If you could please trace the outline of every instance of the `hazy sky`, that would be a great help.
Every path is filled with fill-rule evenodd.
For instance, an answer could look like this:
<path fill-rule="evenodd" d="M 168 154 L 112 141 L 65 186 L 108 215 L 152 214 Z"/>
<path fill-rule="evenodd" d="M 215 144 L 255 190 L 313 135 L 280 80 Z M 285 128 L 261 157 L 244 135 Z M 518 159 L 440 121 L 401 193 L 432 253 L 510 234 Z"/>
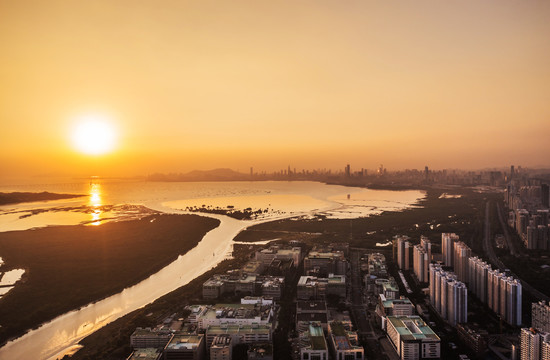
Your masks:
<path fill-rule="evenodd" d="M 270 170 L 291 166 L 298 168 L 343 168 L 347 162 L 356 168 L 373 168 L 382 163 L 388 168 L 475 168 L 513 164 L 527 166 L 550 165 L 550 2 L 541 0 L 315 1 L 181 1 L 54 1 L 0 0 L 0 165 L 2 173 L 38 174 L 52 172 L 128 175 L 225 167 L 246 171 L 250 168 Z M 118 147 L 112 154 L 93 158 L 78 153 L 70 143 L 70 130 L 78 117 L 88 114 L 102 114 L 111 118 L 120 135 Z"/>

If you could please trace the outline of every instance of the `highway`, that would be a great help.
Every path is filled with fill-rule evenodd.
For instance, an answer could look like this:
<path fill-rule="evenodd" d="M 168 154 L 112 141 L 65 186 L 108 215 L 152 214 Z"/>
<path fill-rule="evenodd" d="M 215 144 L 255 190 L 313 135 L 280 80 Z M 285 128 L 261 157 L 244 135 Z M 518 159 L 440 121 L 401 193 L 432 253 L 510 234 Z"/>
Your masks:
<path fill-rule="evenodd" d="M 491 203 L 489 200 L 486 204 L 484 230 L 483 249 L 489 258 L 490 263 L 502 270 L 508 267 L 503 263 L 500 260 L 496 255 L 494 251 L 493 242 L 491 241 L 490 224 L 490 207 Z M 517 278 L 521 281 L 522 286 L 522 290 L 531 293 L 536 299 L 550 301 L 550 297 L 544 294 L 539 291 L 522 279 Z"/>

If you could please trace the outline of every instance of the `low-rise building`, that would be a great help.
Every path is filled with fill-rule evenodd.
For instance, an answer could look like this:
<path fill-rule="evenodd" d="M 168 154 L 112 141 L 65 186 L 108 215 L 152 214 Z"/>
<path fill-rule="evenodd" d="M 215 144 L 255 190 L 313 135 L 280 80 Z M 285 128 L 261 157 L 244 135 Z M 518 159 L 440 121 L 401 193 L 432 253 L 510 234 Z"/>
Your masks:
<path fill-rule="evenodd" d="M 296 307 L 296 323 L 299 328 L 299 324 L 304 323 L 308 324 L 311 323 L 319 323 L 326 331 L 328 323 L 328 312 L 326 304 L 324 301 L 298 301 Z"/>
<path fill-rule="evenodd" d="M 351 329 L 347 329 L 342 322 L 336 321 L 331 321 L 328 326 L 329 340 L 334 359 L 351 360 L 364 360 L 364 351 L 363 347 L 358 345 L 358 337 L 356 332 L 351 331 Z"/>
<path fill-rule="evenodd" d="M 219 335 L 214 338 L 210 347 L 210 360 L 232 360 L 232 350 L 233 346 L 232 341 L 232 336 L 225 334 Z"/>
<path fill-rule="evenodd" d="M 133 353 L 126 359 L 128 360 L 160 360 L 162 355 L 162 353 L 156 348 L 138 348 L 140 349 L 135 349 Z"/>
<path fill-rule="evenodd" d="M 263 249 L 255 252 L 255 259 L 261 261 L 265 267 L 269 266 L 274 259 L 293 259 L 293 266 L 298 267 L 301 262 L 301 248 L 296 246 L 297 247 L 286 247 L 278 245 L 272 245 L 267 249 Z"/>
<path fill-rule="evenodd" d="M 414 315 L 414 305 L 410 300 L 403 296 L 398 299 L 387 299 L 383 294 L 379 294 L 378 304 L 383 315 L 385 316 Z"/>
<path fill-rule="evenodd" d="M 249 344 L 270 343 L 272 340 L 272 329 L 271 325 L 227 325 L 226 324 L 219 326 L 209 326 L 206 330 L 206 343 L 207 347 L 210 347 L 216 336 L 227 335 L 231 337 L 232 345 L 235 346 L 239 344 Z"/>
<path fill-rule="evenodd" d="M 264 263 L 258 260 L 251 260 L 245 264 L 242 269 L 242 272 L 250 275 L 254 275 L 258 276 L 261 275 L 264 270 Z"/>
<path fill-rule="evenodd" d="M 311 323 L 307 324 L 304 324 L 304 328 L 299 330 L 300 360 L 328 360 L 328 349 L 322 326 L 318 323 Z"/>
<path fill-rule="evenodd" d="M 297 298 L 301 300 L 318 299 L 323 299 L 328 295 L 332 294 L 341 297 L 346 297 L 346 280 L 345 275 L 337 275 L 329 274 L 328 278 L 320 278 L 312 276 L 301 276 L 298 282 L 297 289 Z"/>
<path fill-rule="evenodd" d="M 327 249 L 317 249 L 309 252 L 309 253 L 304 259 L 304 272 L 309 275 L 311 273 L 323 277 L 328 276 L 328 274 L 332 274 L 345 275 L 349 266 L 343 251 L 334 251 Z"/>
<path fill-rule="evenodd" d="M 197 335 L 191 335 L 175 333 L 174 335 L 164 349 L 164 360 L 179 360 L 183 359 L 196 360 L 203 360 L 206 358 L 205 343 L 204 335 L 201 334 Z"/>
<path fill-rule="evenodd" d="M 475 353 L 480 357 L 487 351 L 488 347 L 488 341 L 489 337 L 487 331 L 471 326 L 467 324 L 457 324 L 457 330 L 459 338 L 465 344 Z"/>
<path fill-rule="evenodd" d="M 206 329 L 211 326 L 219 326 L 223 324 L 228 325 L 271 325 L 273 314 L 273 305 L 264 305 L 256 303 L 254 304 L 218 304 L 211 306 L 207 306 L 200 316 L 196 318 L 198 327 L 202 329 Z"/>
<path fill-rule="evenodd" d="M 399 290 L 396 282 L 394 281 L 388 281 L 390 282 L 386 282 L 382 283 L 382 293 L 385 297 L 387 299 L 395 299 L 399 297 Z"/>
<path fill-rule="evenodd" d="M 403 360 L 437 359 L 441 356 L 440 339 L 430 327 L 418 316 L 387 316 L 387 333 L 388 337 L 399 357 Z"/>
<path fill-rule="evenodd" d="M 131 346 L 135 349 L 140 348 L 164 348 L 171 338 L 173 334 L 170 330 L 162 330 L 147 328 L 137 327 L 130 337 L 130 342 Z"/>
<path fill-rule="evenodd" d="M 215 275 L 203 283 L 203 287 L 202 291 L 204 299 L 216 299 L 225 294 L 230 294 L 234 295 L 241 294 L 246 294 L 256 296 L 270 296 L 277 300 L 281 297 L 284 286 L 284 278 L 271 276 L 259 276 L 246 273 L 241 270 L 227 274 L 221 274 Z"/>

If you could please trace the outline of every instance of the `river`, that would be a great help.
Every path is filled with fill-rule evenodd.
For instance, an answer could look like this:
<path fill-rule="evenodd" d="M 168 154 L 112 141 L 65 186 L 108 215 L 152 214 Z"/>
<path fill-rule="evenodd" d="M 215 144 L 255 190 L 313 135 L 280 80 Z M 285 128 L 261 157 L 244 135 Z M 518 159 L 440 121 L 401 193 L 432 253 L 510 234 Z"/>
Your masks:
<path fill-rule="evenodd" d="M 242 221 L 221 215 L 207 215 L 221 220 L 219 226 L 206 234 L 197 246 L 155 274 L 122 292 L 77 310 L 62 315 L 0 348 L 0 358 L 53 360 L 77 349 L 80 340 L 105 325 L 135 310 L 184 285 L 215 266 L 230 255 L 235 236 L 241 231 L 252 225 L 278 219 L 299 216 L 311 216 L 318 213 L 329 214 L 333 211 L 337 213 L 356 206 L 362 207 L 361 211 L 379 209 L 381 204 L 396 209 L 412 206 L 423 197 L 424 193 L 390 192 L 397 200 L 384 200 L 381 193 L 370 190 L 303 182 L 287 183 L 266 182 L 261 184 L 211 183 L 198 185 L 199 192 L 184 193 L 193 187 L 189 184 L 160 184 L 169 191 L 153 191 L 151 196 L 143 196 L 143 190 L 132 189 L 122 198 L 114 196 L 107 191 L 99 195 L 91 191 L 88 199 L 52 202 L 45 204 L 23 204 L 15 209 L 35 209 L 40 206 L 55 207 L 86 203 L 91 206 L 99 200 L 101 204 L 136 203 L 158 211 L 174 213 L 187 213 L 178 209 L 190 200 L 198 199 L 202 202 L 210 200 L 214 203 L 237 203 L 236 197 L 243 198 L 250 197 L 251 202 L 241 202 L 253 207 L 265 208 L 266 204 L 274 208 L 263 217 L 255 220 Z M 16 219 L 10 218 L 1 223 L 3 232 L 12 227 L 21 228 Z M 357 197 L 360 204 L 352 204 L 346 195 L 351 193 L 351 199 Z M 133 201 L 128 196 L 138 192 L 142 196 Z M 357 213 L 357 209 L 351 209 L 344 217 Z M 373 205 L 368 205 L 366 194 L 370 194 Z M 136 187 L 152 188 L 150 182 Z M 12 206 L 3 211 L 15 211 Z M 59 215 L 63 217 L 63 211 L 56 211 Z M 35 219 L 31 224 L 38 226 Z M 38 223 L 46 226 L 50 223 Z M 28 228 L 26 223 L 22 228 Z"/>

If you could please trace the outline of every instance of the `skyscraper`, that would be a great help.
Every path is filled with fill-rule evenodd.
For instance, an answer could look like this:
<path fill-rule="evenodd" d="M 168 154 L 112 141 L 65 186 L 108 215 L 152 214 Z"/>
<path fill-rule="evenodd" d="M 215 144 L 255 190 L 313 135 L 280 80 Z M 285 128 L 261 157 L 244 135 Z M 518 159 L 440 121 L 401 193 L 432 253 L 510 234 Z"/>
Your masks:
<path fill-rule="evenodd" d="M 550 306 L 544 301 L 540 301 L 532 304 L 532 327 L 540 331 L 546 332 L 550 333 Z"/>
<path fill-rule="evenodd" d="M 469 265 L 468 261 L 471 256 L 471 250 L 466 244 L 460 241 L 454 243 L 454 256 L 453 263 L 454 271 L 457 276 L 458 280 L 464 282 L 468 282 L 468 271 Z"/>
<path fill-rule="evenodd" d="M 430 260 L 429 262 L 428 254 L 424 248 L 420 244 L 413 246 L 413 267 L 414 273 L 417 277 L 420 282 L 428 282 L 429 276 L 429 266 Z"/>
<path fill-rule="evenodd" d="M 548 359 L 548 343 L 550 340 L 550 334 L 543 332 L 538 331 L 532 328 L 522 328 L 520 338 L 520 360 L 539 360 Z M 546 347 L 545 351 L 542 349 Z M 546 346 L 542 345 L 546 344 Z"/>
<path fill-rule="evenodd" d="M 520 281 L 509 276 L 506 283 L 506 322 L 512 325 L 516 326 L 520 326 L 522 323 L 522 286 Z"/>
<path fill-rule="evenodd" d="M 427 252 L 429 261 L 430 263 L 432 259 L 431 248 L 431 244 L 430 240 L 426 237 L 422 235 L 421 237 L 420 244 L 423 249 Z"/>
<path fill-rule="evenodd" d="M 405 236 L 400 236 L 396 238 L 397 244 L 397 260 L 399 269 L 408 270 L 410 266 L 409 263 L 409 258 L 410 256 L 409 251 L 410 245 L 409 241 L 409 237 Z"/>
<path fill-rule="evenodd" d="M 467 289 L 465 284 L 457 280 L 455 273 L 443 271 L 440 265 L 430 264 L 430 280 L 429 284 L 430 294 L 430 302 L 443 319 L 447 320 L 453 326 L 459 323 L 467 322 Z"/>
<path fill-rule="evenodd" d="M 442 233 L 442 241 L 441 245 L 444 264 L 448 266 L 453 266 L 453 248 L 454 242 L 459 240 L 459 236 L 457 234 L 453 233 Z"/>

